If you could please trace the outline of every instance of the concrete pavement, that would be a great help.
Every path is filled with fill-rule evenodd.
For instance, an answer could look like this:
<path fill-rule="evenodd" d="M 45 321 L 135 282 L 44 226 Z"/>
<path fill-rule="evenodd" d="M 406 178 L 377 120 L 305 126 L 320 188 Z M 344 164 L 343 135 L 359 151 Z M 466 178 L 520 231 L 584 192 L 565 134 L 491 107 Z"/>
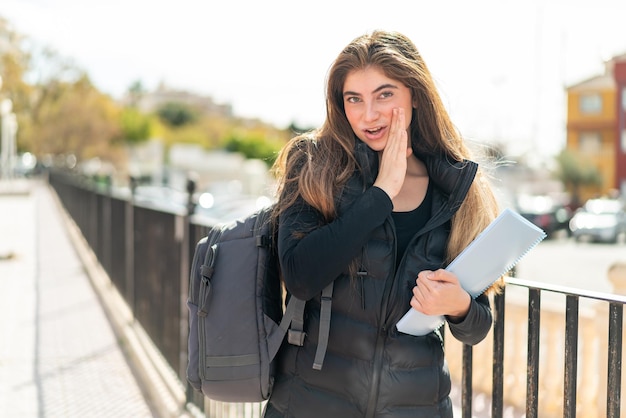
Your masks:
<path fill-rule="evenodd" d="M 180 387 L 168 387 L 176 384 L 162 376 L 168 372 L 147 364 L 154 353 L 147 354 L 132 319 L 114 297 L 108 297 L 112 287 L 98 277 L 97 268 L 89 260 L 89 252 L 80 245 L 80 235 L 71 227 L 55 196 L 44 182 L 30 180 L 10 183 L 0 181 L 0 416 L 8 418 L 53 417 L 158 417 L 183 416 Z"/>

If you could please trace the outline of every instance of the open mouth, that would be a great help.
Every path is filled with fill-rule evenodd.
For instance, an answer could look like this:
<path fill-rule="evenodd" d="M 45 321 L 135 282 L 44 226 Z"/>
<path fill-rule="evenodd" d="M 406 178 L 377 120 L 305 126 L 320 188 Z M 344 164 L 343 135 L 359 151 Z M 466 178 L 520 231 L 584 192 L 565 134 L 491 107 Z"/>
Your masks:
<path fill-rule="evenodd" d="M 378 127 L 379 128 L 370 129 L 366 129 L 365 132 L 369 133 L 367 134 L 375 135 L 384 129 L 382 127 Z"/>

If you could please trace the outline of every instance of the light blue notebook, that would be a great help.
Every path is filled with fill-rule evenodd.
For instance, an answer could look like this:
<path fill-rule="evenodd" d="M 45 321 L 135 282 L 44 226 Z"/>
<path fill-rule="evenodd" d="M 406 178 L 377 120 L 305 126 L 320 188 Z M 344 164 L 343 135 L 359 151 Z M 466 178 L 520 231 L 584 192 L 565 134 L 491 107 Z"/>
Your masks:
<path fill-rule="evenodd" d="M 457 276 L 462 287 L 474 298 L 480 295 L 497 280 L 507 272 L 529 251 L 546 237 L 545 232 L 513 210 L 507 208 L 461 252 L 449 265 L 446 269 Z M 440 327 L 445 321 L 444 316 L 429 316 L 410 308 L 397 324 L 397 328 L 401 332 L 417 336 L 426 334 Z"/>

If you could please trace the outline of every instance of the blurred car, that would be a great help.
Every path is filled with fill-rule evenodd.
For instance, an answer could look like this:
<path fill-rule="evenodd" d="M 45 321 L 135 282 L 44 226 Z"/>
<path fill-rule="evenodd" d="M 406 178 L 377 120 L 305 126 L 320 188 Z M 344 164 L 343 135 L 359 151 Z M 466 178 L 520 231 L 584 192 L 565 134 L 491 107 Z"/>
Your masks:
<path fill-rule="evenodd" d="M 563 231 L 569 235 L 569 223 L 572 216 L 570 209 L 550 196 L 542 195 L 522 195 L 517 198 L 517 209 L 518 213 L 540 228 L 546 233 L 548 237 L 552 237 L 557 231 Z"/>
<path fill-rule="evenodd" d="M 611 242 L 617 242 L 621 234 L 626 234 L 626 214 L 623 203 L 619 200 L 615 199 L 590 199 L 573 216 L 569 224 L 572 236 L 577 240 L 588 239 L 592 241 Z"/>

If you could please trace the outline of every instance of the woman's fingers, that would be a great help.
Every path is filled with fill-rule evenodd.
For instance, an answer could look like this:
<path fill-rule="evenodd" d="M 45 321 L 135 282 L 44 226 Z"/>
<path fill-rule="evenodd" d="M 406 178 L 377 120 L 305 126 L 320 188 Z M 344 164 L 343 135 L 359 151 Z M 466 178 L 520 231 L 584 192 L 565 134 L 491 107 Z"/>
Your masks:
<path fill-rule="evenodd" d="M 387 146 L 391 146 L 392 158 L 395 159 L 406 158 L 406 150 L 408 142 L 406 129 L 404 128 L 405 122 L 405 114 L 403 108 L 393 109 L 392 118 L 392 125 L 391 127 Z"/>
<path fill-rule="evenodd" d="M 404 109 L 394 109 L 392 113 L 392 119 L 390 123 L 389 131 L 386 145 L 382 152 L 381 161 L 379 172 L 375 185 L 381 188 L 393 199 L 400 191 L 403 184 L 406 173 L 407 161 L 407 150 L 408 138 L 406 129 L 404 129 L 405 121 Z"/>
<path fill-rule="evenodd" d="M 443 269 L 435 271 L 423 271 L 419 273 L 416 281 L 416 285 L 413 289 L 413 297 L 410 305 L 419 311 L 429 315 L 437 315 L 441 314 L 459 317 L 465 315 L 469 309 L 470 297 L 468 293 L 462 289 L 455 275 Z"/>

